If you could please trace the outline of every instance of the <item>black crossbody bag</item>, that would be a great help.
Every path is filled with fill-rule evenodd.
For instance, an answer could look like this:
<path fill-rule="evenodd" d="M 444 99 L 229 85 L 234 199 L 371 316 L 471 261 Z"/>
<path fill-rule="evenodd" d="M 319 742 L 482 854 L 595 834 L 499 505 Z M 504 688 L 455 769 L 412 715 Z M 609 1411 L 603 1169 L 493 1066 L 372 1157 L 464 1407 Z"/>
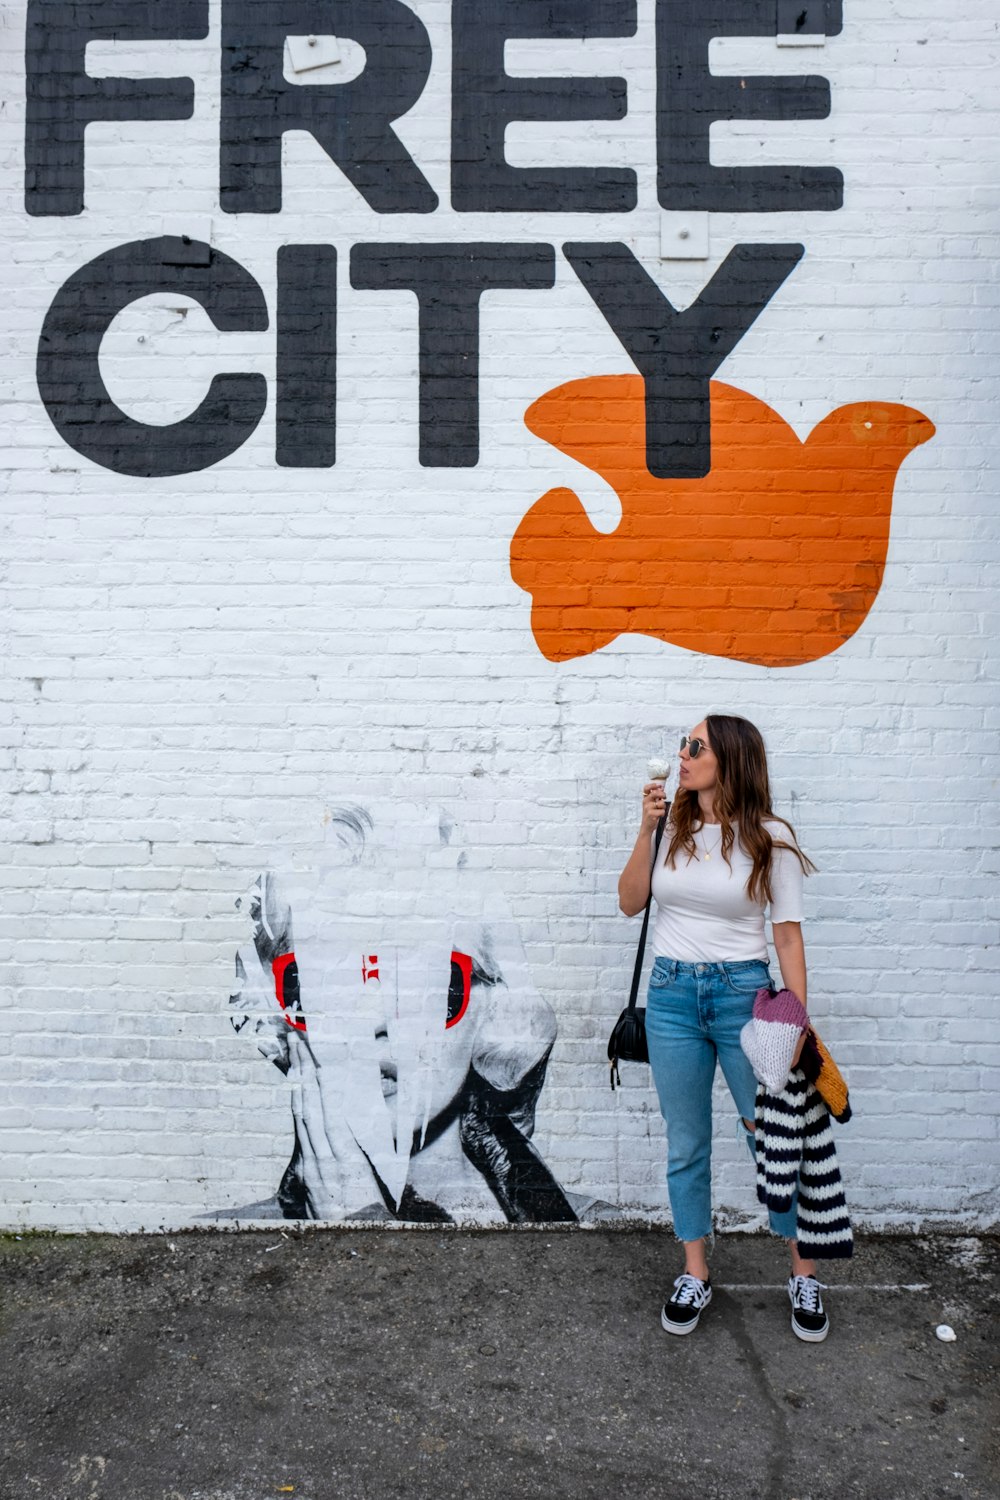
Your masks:
<path fill-rule="evenodd" d="M 637 1007 L 637 1000 L 652 900 L 652 888 L 647 900 L 635 963 L 628 1005 L 621 1013 L 613 1028 L 608 1045 L 608 1056 L 610 1064 L 610 1080 L 612 1091 L 620 1082 L 619 1061 L 649 1062 L 645 1025 L 646 1017 L 645 1007 Z M 651 878 L 670 808 L 668 803 L 666 810 L 657 827 L 651 867 Z"/>

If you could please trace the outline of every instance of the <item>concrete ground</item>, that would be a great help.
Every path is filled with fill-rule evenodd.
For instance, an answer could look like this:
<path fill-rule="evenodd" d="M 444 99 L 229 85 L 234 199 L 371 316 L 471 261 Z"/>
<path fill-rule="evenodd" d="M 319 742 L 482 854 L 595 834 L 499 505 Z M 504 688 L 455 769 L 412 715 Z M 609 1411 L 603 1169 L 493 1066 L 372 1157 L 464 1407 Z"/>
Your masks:
<path fill-rule="evenodd" d="M 285 1225 L 270 1233 L 199 1233 L 143 1238 L 0 1237 L 0 1497 L 12 1500 L 379 1500 L 383 1497 L 570 1500 L 717 1497 L 808 1500 L 999 1496 L 996 1311 L 1000 1286 L 998 1241 L 957 1237 L 862 1237 L 854 1261 L 829 1268 L 832 1333 L 824 1345 L 803 1345 L 790 1332 L 781 1248 L 763 1236 L 721 1236 L 712 1262 L 716 1296 L 693 1337 L 669 1337 L 659 1327 L 659 1307 L 676 1267 L 676 1248 L 662 1230 L 559 1232 L 315 1231 Z M 939 1342 L 934 1328 L 947 1321 L 957 1340 Z"/>

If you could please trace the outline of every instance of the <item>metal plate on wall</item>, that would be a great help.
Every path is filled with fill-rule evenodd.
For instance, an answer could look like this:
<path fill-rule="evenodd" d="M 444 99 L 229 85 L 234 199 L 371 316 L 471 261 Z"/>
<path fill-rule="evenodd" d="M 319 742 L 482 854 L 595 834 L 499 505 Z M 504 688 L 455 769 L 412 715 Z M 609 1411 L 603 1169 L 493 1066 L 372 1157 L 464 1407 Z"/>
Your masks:
<path fill-rule="evenodd" d="M 660 259 L 686 260 L 707 259 L 709 254 L 709 215 L 707 211 L 701 212 L 667 211 L 660 214 Z"/>
<path fill-rule="evenodd" d="M 286 38 L 287 55 L 293 72 L 301 73 L 339 63 L 341 59 L 341 51 L 338 39 L 335 35 L 321 35 L 316 34 L 307 36 L 290 36 Z"/>

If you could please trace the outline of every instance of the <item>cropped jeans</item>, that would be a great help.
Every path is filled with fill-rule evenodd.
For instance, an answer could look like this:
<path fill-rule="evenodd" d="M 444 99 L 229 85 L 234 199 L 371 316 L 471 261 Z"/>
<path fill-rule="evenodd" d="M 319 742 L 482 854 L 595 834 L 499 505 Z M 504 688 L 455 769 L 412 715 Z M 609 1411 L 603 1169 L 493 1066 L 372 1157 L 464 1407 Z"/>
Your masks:
<path fill-rule="evenodd" d="M 712 1232 L 711 1198 L 712 1088 L 718 1059 L 739 1116 L 753 1122 L 757 1081 L 740 1044 L 740 1030 L 751 1018 L 756 991 L 770 983 L 769 966 L 762 960 L 689 964 L 660 956 L 654 963 L 647 996 L 646 1030 L 650 1063 L 666 1128 L 668 1149 L 667 1183 L 676 1236 L 684 1242 L 698 1239 Z M 796 1200 L 784 1213 L 769 1212 L 771 1230 L 789 1240 L 797 1235 Z M 747 1137 L 751 1158 L 755 1155 L 754 1136 L 739 1121 L 739 1131 Z"/>

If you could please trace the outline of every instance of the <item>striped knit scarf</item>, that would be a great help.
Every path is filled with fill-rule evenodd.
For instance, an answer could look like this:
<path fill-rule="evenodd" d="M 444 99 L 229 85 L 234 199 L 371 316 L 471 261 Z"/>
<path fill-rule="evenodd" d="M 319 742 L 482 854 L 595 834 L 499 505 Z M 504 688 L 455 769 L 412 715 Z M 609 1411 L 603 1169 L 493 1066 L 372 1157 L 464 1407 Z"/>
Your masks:
<path fill-rule="evenodd" d="M 853 1252 L 853 1237 L 827 1109 L 818 1092 L 799 1068 L 793 1068 L 783 1089 L 774 1091 L 758 1083 L 755 1111 L 755 1145 L 758 1200 L 778 1213 L 789 1210 L 797 1188 L 797 1244 L 803 1258 L 849 1258 Z"/>

